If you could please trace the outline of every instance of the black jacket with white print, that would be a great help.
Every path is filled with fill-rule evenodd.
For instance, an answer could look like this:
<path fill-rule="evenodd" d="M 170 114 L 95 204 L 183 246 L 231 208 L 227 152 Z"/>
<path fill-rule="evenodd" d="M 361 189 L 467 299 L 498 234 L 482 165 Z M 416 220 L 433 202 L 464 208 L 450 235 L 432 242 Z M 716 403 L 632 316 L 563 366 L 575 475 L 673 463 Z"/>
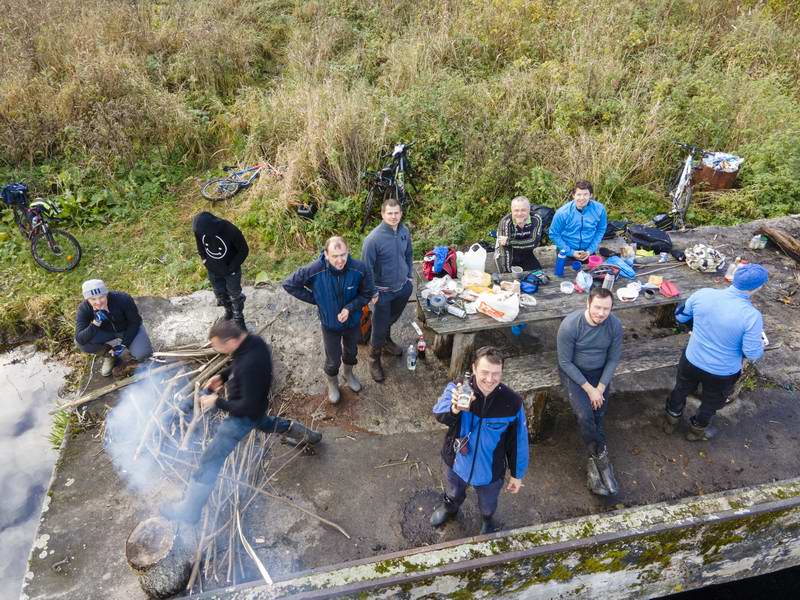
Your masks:
<path fill-rule="evenodd" d="M 227 275 L 237 272 L 248 255 L 249 247 L 241 232 L 235 225 L 208 212 L 201 212 L 193 218 L 193 230 L 196 242 L 198 253 L 209 272 L 219 275 Z"/>

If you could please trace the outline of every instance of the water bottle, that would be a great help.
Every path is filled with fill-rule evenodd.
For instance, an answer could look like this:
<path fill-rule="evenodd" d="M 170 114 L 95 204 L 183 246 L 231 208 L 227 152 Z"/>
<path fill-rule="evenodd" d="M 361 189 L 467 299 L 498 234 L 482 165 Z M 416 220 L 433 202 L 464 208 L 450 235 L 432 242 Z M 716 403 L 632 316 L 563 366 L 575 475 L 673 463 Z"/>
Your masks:
<path fill-rule="evenodd" d="M 469 382 L 471 374 L 466 371 L 459 395 L 457 396 L 456 405 L 460 410 L 469 410 L 473 394 L 473 390 Z"/>
<path fill-rule="evenodd" d="M 555 268 L 554 272 L 557 277 L 564 277 L 564 272 L 566 261 L 566 252 L 559 251 L 555 264 Z"/>
<path fill-rule="evenodd" d="M 417 353 L 416 349 L 412 343 L 408 348 L 407 353 L 407 367 L 409 371 L 415 371 L 417 363 Z"/>
<path fill-rule="evenodd" d="M 606 273 L 603 280 L 602 287 L 609 290 L 612 290 L 614 285 L 615 279 L 614 275 L 611 273 Z"/>

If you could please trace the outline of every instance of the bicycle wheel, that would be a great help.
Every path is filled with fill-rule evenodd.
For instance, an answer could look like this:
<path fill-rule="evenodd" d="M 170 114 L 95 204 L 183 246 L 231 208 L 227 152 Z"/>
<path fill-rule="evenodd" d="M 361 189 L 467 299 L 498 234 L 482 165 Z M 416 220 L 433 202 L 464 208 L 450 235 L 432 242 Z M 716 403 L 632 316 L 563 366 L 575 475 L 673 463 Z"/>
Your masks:
<path fill-rule="evenodd" d="M 50 229 L 45 231 L 37 231 L 31 241 L 31 252 L 36 263 L 46 270 L 52 272 L 63 272 L 71 270 L 77 266 L 81 258 L 82 250 L 77 240 L 68 232 L 57 229 Z"/>
<path fill-rule="evenodd" d="M 206 182 L 201 189 L 201 195 L 208 200 L 213 201 L 217 201 L 227 199 L 233 196 L 239 191 L 240 187 L 239 183 L 228 178 L 221 178 Z"/>
<path fill-rule="evenodd" d="M 377 186 L 372 186 L 369 191 L 364 205 L 363 217 L 361 226 L 359 231 L 363 232 L 370 218 L 373 207 L 376 191 Z"/>

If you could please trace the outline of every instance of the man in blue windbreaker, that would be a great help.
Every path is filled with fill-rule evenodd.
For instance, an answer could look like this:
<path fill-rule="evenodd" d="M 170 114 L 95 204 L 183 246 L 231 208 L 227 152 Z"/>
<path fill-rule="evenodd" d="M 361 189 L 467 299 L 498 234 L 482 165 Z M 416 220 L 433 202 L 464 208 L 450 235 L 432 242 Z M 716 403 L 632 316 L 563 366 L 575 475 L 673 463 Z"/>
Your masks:
<path fill-rule="evenodd" d="M 673 433 L 680 422 L 688 394 L 694 393 L 698 386 L 702 387 L 701 404 L 696 415 L 689 419 L 689 429 L 684 436 L 690 441 L 707 441 L 715 435 L 716 429 L 710 425 L 712 417 L 725 403 L 740 375 L 744 357 L 755 362 L 764 354 L 763 319 L 760 311 L 753 306 L 752 297 L 768 280 L 768 272 L 759 264 L 747 264 L 736 269 L 731 287 L 724 289 L 703 288 L 695 292 L 675 312 L 677 320 L 683 324 L 692 321 L 693 325 L 689 342 L 680 359 L 675 386 L 666 402 L 663 429 L 668 434 Z"/>
<path fill-rule="evenodd" d="M 473 486 L 477 494 L 482 519 L 481 534 L 497 531 L 500 527 L 493 519 L 507 468 L 511 472 L 506 490 L 513 494 L 519 492 L 528 464 L 528 435 L 524 410 L 521 397 L 502 383 L 503 357 L 495 347 L 485 346 L 476 352 L 469 381 L 473 394 L 469 409 L 460 410 L 456 400 L 463 384 L 453 382 L 449 383 L 433 409 L 436 419 L 449 427 L 442 451 L 445 492 L 443 500 L 436 508 L 430 520 L 432 526 L 439 527 L 455 516 L 466 497 L 467 487 Z"/>
<path fill-rule="evenodd" d="M 607 216 L 605 207 L 599 202 L 593 198 L 593 188 L 590 182 L 584 181 L 577 181 L 573 189 L 573 199 L 559 208 L 554 215 L 548 234 L 558 251 L 562 251 L 569 257 L 573 257 L 584 262 L 588 256 L 597 252 L 607 227 Z"/>
<path fill-rule="evenodd" d="M 357 363 L 357 344 L 362 308 L 370 302 L 375 292 L 371 272 L 363 262 L 350 257 L 348 247 L 343 238 L 335 236 L 328 239 L 319 258 L 297 270 L 282 283 L 288 293 L 302 301 L 316 305 L 319 311 L 325 354 L 324 371 L 326 375 L 329 401 L 334 405 L 340 401 L 338 382 L 339 366 L 343 364 L 345 383 L 356 393 L 363 387 L 353 372 L 353 368 Z"/>

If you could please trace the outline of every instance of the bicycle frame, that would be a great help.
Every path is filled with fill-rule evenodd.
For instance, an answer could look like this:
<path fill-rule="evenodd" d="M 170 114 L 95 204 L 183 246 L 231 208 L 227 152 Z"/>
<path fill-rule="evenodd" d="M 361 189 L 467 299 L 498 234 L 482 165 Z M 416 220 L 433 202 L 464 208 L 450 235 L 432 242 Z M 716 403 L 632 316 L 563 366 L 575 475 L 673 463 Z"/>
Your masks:
<path fill-rule="evenodd" d="M 237 171 L 230 175 L 230 179 L 238 183 L 244 187 L 249 186 L 252 182 L 258 176 L 265 166 L 264 164 L 260 164 Z M 244 176 L 249 174 L 249 176 Z"/>
<path fill-rule="evenodd" d="M 20 232 L 26 239 L 31 240 L 40 229 L 45 233 L 48 228 L 47 219 L 38 209 L 26 207 L 14 206 L 13 209 L 17 225 Z"/>

